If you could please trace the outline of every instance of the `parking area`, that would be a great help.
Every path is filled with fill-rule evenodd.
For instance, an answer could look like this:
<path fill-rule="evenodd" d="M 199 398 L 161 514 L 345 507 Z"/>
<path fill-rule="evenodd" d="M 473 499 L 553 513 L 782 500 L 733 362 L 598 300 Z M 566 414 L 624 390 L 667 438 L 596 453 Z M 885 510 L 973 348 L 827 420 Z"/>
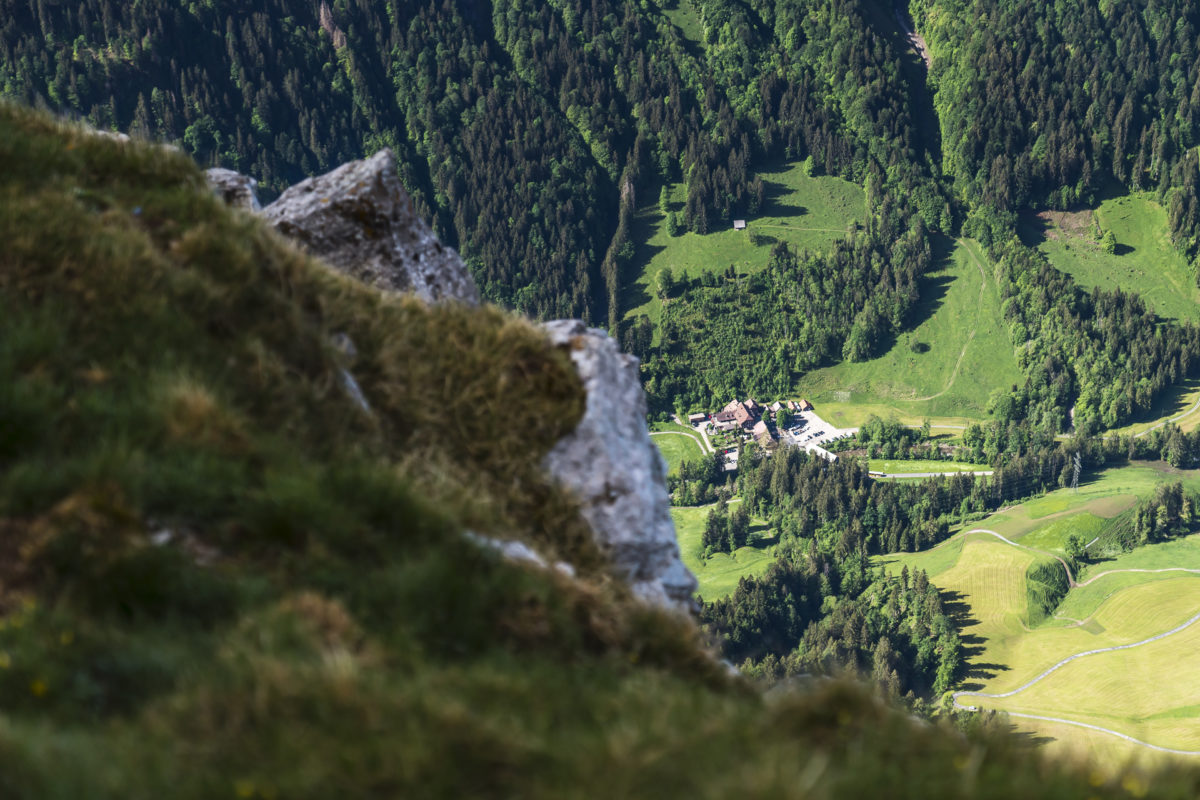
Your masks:
<path fill-rule="evenodd" d="M 837 439 L 854 434 L 856 429 L 840 429 L 826 422 L 813 411 L 804 411 L 797 414 L 795 418 L 795 424 L 786 431 L 786 435 L 791 443 L 806 449 L 822 446 Z"/>

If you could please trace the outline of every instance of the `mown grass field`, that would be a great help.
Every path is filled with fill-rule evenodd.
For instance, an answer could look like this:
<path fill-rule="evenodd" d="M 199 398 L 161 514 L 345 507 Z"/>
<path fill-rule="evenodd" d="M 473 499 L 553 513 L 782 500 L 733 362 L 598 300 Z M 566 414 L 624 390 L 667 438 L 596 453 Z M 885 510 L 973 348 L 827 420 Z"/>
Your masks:
<path fill-rule="evenodd" d="M 1196 676 L 1200 675 L 1200 623 L 1168 637 L 1136 648 L 1094 655 L 1072 662 L 1023 692 L 1008 698 L 985 701 L 989 707 L 1081 721 L 1111 729 L 1160 746 L 1200 750 L 1200 694 L 1197 690 Z M 1184 620 L 1192 617 L 1200 605 L 1200 579 L 1176 579 L 1125 590 L 1108 603 L 1133 593 L 1150 597 L 1150 602 L 1127 610 L 1126 626 L 1137 629 L 1136 641 L 1170 629 L 1184 621 L 1160 605 L 1185 606 Z"/>
<path fill-rule="evenodd" d="M 667 461 L 669 474 L 677 474 L 682 460 L 695 460 L 703 456 L 703 450 L 698 440 L 693 436 L 679 432 L 670 431 L 652 435 L 652 440 Z"/>
<path fill-rule="evenodd" d="M 939 238 L 941 257 L 937 268 L 923 278 L 915 327 L 899 336 L 887 352 L 872 360 L 856 363 L 842 363 L 810 373 L 799 381 L 798 392 L 813 402 L 823 418 L 842 428 L 861 425 L 871 414 L 919 425 L 925 416 L 943 425 L 964 425 L 986 417 L 987 400 L 994 389 L 1008 387 L 1023 380 L 1000 311 L 1000 298 L 985 257 L 976 243 Z"/>
<path fill-rule="evenodd" d="M 638 276 L 625 288 L 622 304 L 628 318 L 644 313 L 657 325 L 661 318 L 661 306 L 654 290 L 656 275 L 667 267 L 677 277 L 727 269 L 732 263 L 741 272 L 758 271 L 767 265 L 773 244 L 782 240 L 795 249 L 823 250 L 846 234 L 848 224 L 865 219 L 865 196 L 860 186 L 833 176 L 806 177 L 799 166 L 794 164 L 759 172 L 767 187 L 767 202 L 762 214 L 747 219 L 748 230 L 735 231 L 727 221 L 715 222 L 707 235 L 686 232 L 672 238 L 666 230 L 666 219 L 658 207 L 657 189 L 647 193 L 635 220 L 636 262 L 629 272 Z M 671 186 L 672 208 L 679 212 L 685 199 L 682 185 Z M 680 14 L 675 24 L 687 23 L 687 14 Z"/>
<path fill-rule="evenodd" d="M 990 465 L 937 460 L 887 460 L 873 459 L 868 462 L 868 470 L 890 474 L 921 473 L 940 473 L 986 471 L 991 469 Z"/>
<path fill-rule="evenodd" d="M 1128 764 L 1142 770 L 1153 770 L 1175 761 L 1176 757 L 1146 748 L 1132 747 L 1126 742 L 1110 735 L 1065 724 L 1038 720 L 1020 719 L 1019 732 L 1029 737 L 1029 741 L 1038 745 L 1051 759 L 1064 760 L 1076 763 L 1083 762 L 1102 766 L 1097 774 L 1103 775 L 1105 771 Z"/>
<path fill-rule="evenodd" d="M 1056 520 L 1083 512 L 1108 520 L 1134 506 L 1138 497 L 1149 495 L 1159 483 L 1180 480 L 1186 487 L 1200 489 L 1200 472 L 1175 470 L 1161 462 L 1140 462 L 1130 466 L 1105 468 L 1094 472 L 1085 470 L 1077 493 L 1067 489 L 1057 490 L 1016 505 L 1005 508 L 973 526 L 994 530 L 1010 538 L 1017 539 Z"/>
<path fill-rule="evenodd" d="M 985 533 L 964 533 L 924 553 L 890 555 L 877 560 L 892 573 L 904 567 L 924 569 L 961 620 L 967 668 L 962 689 L 998 694 L 1019 688 L 1065 658 L 1086 651 L 1136 643 L 1184 624 L 1200 610 L 1200 576 L 1181 572 L 1155 573 L 1111 572 L 1117 570 L 1181 567 L 1200 569 L 1200 535 L 1141 548 L 1084 568 L 1078 579 L 1088 585 L 1073 588 L 1051 619 L 1032 629 L 1028 624 L 1025 571 L 1045 553 L 1062 553 L 1068 536 L 1076 534 L 1088 541 L 1102 533 L 1109 520 L 1152 492 L 1157 484 L 1178 479 L 1191 489 L 1200 486 L 1200 472 L 1171 470 L 1162 464 L 1141 464 L 1097 472 L 1077 492 L 1059 490 L 964 526 L 963 530 L 995 530 L 1019 543 L 1017 548 Z M 1097 725 L 1165 747 L 1200 749 L 1200 647 L 1200 623 L 1152 644 L 1078 659 L 1009 699 L 962 697 L 963 704 L 1066 719 Z M 1105 756 L 1110 764 L 1122 762 L 1143 749 L 1119 738 L 1068 725 L 1012 718 L 1012 724 L 1061 753 Z"/>
<path fill-rule="evenodd" d="M 709 601 L 732 594 L 741 577 L 761 575 L 775 559 L 775 540 L 768 537 L 765 520 L 753 519 L 751 525 L 751 543 L 730 554 L 717 554 L 705 561 L 701 561 L 701 540 L 706 518 L 712 506 L 699 507 L 676 507 L 671 510 L 684 563 L 697 577 L 699 584 L 698 595 Z"/>
<path fill-rule="evenodd" d="M 1089 512 L 1085 511 L 1051 521 L 1022 536 L 1017 539 L 1021 544 L 1061 555 L 1065 554 L 1068 539 L 1073 535 L 1081 537 L 1085 545 L 1093 540 L 1101 534 L 1106 524 L 1106 519 Z"/>
<path fill-rule="evenodd" d="M 1156 202 L 1152 193 L 1135 193 L 1106 200 L 1091 212 L 1103 231 L 1113 231 L 1118 247 L 1114 254 L 1105 253 L 1084 222 L 1088 216 L 1086 212 L 1065 218 L 1028 220 L 1024 233 L 1028 240 L 1041 240 L 1037 246 L 1057 268 L 1069 273 L 1083 287 L 1119 288 L 1140 294 L 1160 316 L 1186 321 L 1200 321 L 1200 294 L 1193 271 L 1171 243 L 1166 210 Z"/>
<path fill-rule="evenodd" d="M 1072 591 L 1057 610 L 1060 617 L 1083 620 L 1092 615 L 1106 599 L 1130 587 L 1142 584 L 1185 577 L 1191 574 L 1177 571 L 1140 573 L 1119 572 L 1122 570 L 1137 569 L 1156 570 L 1178 568 L 1200 569 L 1200 535 L 1193 535 L 1184 538 L 1146 545 L 1132 552 L 1085 566 L 1076 578 L 1082 585 Z"/>
<path fill-rule="evenodd" d="M 924 570 L 930 579 L 945 572 L 958 563 L 964 546 L 967 540 L 965 537 L 955 537 L 930 550 L 914 553 L 895 553 L 877 557 L 874 562 L 878 566 L 884 566 L 889 573 L 898 574 L 906 565 L 910 570 L 917 568 Z"/>

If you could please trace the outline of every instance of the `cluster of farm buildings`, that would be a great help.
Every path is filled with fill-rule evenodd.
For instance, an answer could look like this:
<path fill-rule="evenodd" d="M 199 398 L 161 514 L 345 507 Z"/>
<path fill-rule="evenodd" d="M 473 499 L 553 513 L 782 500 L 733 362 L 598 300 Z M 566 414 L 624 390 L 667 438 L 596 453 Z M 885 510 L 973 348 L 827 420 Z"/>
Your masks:
<path fill-rule="evenodd" d="M 795 413 L 813 411 L 813 406 L 806 400 L 777 402 L 765 407 L 751 399 L 743 401 L 734 400 L 710 418 L 706 413 L 689 414 L 688 423 L 694 426 L 699 426 L 707 422 L 713 430 L 725 432 L 739 430 L 751 436 L 760 446 L 769 451 L 777 446 L 779 439 L 778 430 L 767 423 L 777 419 L 780 412 L 786 409 Z"/>

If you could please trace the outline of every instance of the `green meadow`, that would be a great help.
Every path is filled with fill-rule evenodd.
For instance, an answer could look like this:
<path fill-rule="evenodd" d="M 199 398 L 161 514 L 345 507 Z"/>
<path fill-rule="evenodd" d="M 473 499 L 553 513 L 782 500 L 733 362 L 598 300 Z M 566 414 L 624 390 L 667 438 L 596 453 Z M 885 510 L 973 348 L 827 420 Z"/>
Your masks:
<path fill-rule="evenodd" d="M 679 31 L 685 43 L 698 52 L 703 46 L 703 24 L 698 13 L 691 4 L 689 0 L 676 0 L 662 4 L 662 11 L 668 19 Z"/>
<path fill-rule="evenodd" d="M 680 432 L 668 431 L 652 434 L 652 440 L 659 449 L 667 463 L 669 474 L 677 474 L 682 460 L 695 460 L 703 455 L 703 450 L 698 440 L 693 436 Z"/>
<path fill-rule="evenodd" d="M 886 474 L 970 472 L 991 470 L 991 467 L 985 464 L 977 464 L 937 460 L 881 460 L 876 459 L 868 461 L 868 469 L 874 472 L 882 472 Z"/>
<path fill-rule="evenodd" d="M 980 247 L 972 241 L 939 238 L 940 262 L 922 280 L 915 327 L 899 335 L 893 346 L 877 358 L 857 363 L 845 362 L 809 373 L 799 382 L 798 393 L 813 401 L 822 417 L 840 427 L 858 426 L 872 414 L 918 425 L 925 416 L 945 425 L 962 425 L 985 417 L 990 392 L 1023 381 L 1000 310 L 1000 299 L 990 268 Z"/>
<path fill-rule="evenodd" d="M 1044 213 L 1026 223 L 1024 232 L 1027 241 L 1040 241 L 1037 245 L 1054 266 L 1072 275 L 1079 284 L 1087 288 L 1121 289 L 1138 293 L 1162 316 L 1183 321 L 1200 321 L 1200 290 L 1196 285 L 1195 272 L 1171 242 L 1166 210 L 1155 201 L 1153 194 L 1144 192 L 1120 196 L 1103 201 L 1095 210 L 1065 214 Z M 1113 254 L 1106 253 L 1094 236 L 1094 224 L 1114 234 L 1118 246 Z"/>
<path fill-rule="evenodd" d="M 697 577 L 699 584 L 698 595 L 709 601 L 732 594 L 742 576 L 756 576 L 762 574 L 775 559 L 775 537 L 767 528 L 765 520 L 753 519 L 751 523 L 750 543 L 731 554 L 718 553 L 706 560 L 701 559 L 701 542 L 706 518 L 713 506 L 698 507 L 676 507 L 671 510 L 684 563 Z"/>
<path fill-rule="evenodd" d="M 729 222 L 714 222 L 712 231 L 704 235 L 688 232 L 672 237 L 667 232 L 666 219 L 659 208 L 657 190 L 648 194 L 635 219 L 636 263 L 630 271 L 637 276 L 625 289 L 622 305 L 628 318 L 644 313 L 657 325 L 661 317 L 661 306 L 654 289 L 657 274 L 668 267 L 675 276 L 693 276 L 734 266 L 741 272 L 762 270 L 768 263 L 772 246 L 781 240 L 795 249 L 822 250 L 844 236 L 850 224 L 865 219 L 865 196 L 860 186 L 833 176 L 806 176 L 797 163 L 759 172 L 768 190 L 764 212 L 747 220 L 747 230 L 734 230 Z M 670 185 L 671 208 L 680 213 L 685 199 L 683 185 Z M 682 27 L 689 19 L 682 12 L 675 23 Z"/>

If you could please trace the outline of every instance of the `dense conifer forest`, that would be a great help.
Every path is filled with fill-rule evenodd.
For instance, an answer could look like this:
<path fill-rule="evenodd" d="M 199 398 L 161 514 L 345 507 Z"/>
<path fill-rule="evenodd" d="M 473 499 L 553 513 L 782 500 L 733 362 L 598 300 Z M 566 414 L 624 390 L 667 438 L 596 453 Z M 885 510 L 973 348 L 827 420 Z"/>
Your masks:
<path fill-rule="evenodd" d="M 488 300 L 540 317 L 579 316 L 611 330 L 644 360 L 652 404 L 659 411 L 712 404 L 733 394 L 780 394 L 815 366 L 873 357 L 911 323 L 921 276 L 930 268 L 930 232 L 975 236 L 989 249 L 1005 299 L 1004 313 L 1028 381 L 998 407 L 1002 425 L 1015 418 L 1050 433 L 1078 425 L 1092 431 L 1114 426 L 1151 407 L 1163 390 L 1200 367 L 1197 331 L 1157 320 L 1135 295 L 1085 292 L 1013 237 L 1023 208 L 1070 207 L 1121 185 L 1160 192 L 1178 248 L 1194 257 L 1199 229 L 1195 119 L 1200 83 L 1196 10 L 1171 0 L 1118 4 L 919 0 L 908 9 L 929 44 L 933 64 L 928 76 L 885 6 L 864 0 L 671 0 L 663 4 L 625 0 L 367 2 L 338 0 L 300 7 L 273 2 L 249 12 L 228 3 L 1 1 L 0 93 L 114 128 L 178 143 L 202 162 L 246 171 L 259 179 L 268 197 L 300 179 L 387 144 L 396 152 L 403 180 L 443 238 L 464 252 Z M 722 272 L 675 287 L 656 338 L 647 319 L 625 320 L 622 299 L 635 251 L 633 214 L 665 181 L 683 185 L 679 227 L 704 234 L 762 209 L 764 165 L 800 159 L 865 187 L 868 217 L 828 254 L 776 251 L 760 276 Z"/>

